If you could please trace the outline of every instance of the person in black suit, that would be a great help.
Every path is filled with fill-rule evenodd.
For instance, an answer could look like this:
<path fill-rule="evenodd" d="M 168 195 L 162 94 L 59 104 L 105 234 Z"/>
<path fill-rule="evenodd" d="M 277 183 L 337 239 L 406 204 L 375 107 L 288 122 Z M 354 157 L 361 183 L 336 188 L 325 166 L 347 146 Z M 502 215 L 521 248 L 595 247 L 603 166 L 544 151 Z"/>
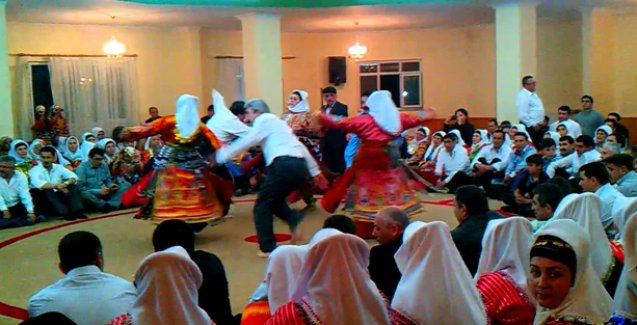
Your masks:
<path fill-rule="evenodd" d="M 342 174 L 345 169 L 345 163 L 344 154 L 347 143 L 346 137 L 346 133 L 338 130 L 328 130 L 320 142 L 320 147 L 322 154 L 323 161 L 331 172 L 338 174 Z M 335 88 L 330 85 L 322 90 L 323 100 L 325 104 L 321 109 L 322 113 L 342 117 L 348 117 L 348 106 L 337 101 L 337 92 Z"/>
<path fill-rule="evenodd" d="M 477 186 L 469 185 L 458 187 L 455 193 L 454 206 L 454 214 L 458 220 L 459 224 L 451 233 L 452 238 L 459 252 L 472 276 L 476 273 L 482 249 L 482 239 L 489 221 L 503 217 L 495 212 L 489 210 L 488 200 L 484 191 Z"/>
<path fill-rule="evenodd" d="M 378 212 L 374 222 L 373 236 L 375 236 L 379 244 L 371 248 L 368 267 L 371 279 L 376 285 L 388 298 L 391 301 L 395 293 L 398 284 L 402 276 L 397 266 L 394 256 L 403 243 L 403 234 L 405 229 L 409 223 L 409 217 L 401 208 L 390 206 L 384 208 Z"/>

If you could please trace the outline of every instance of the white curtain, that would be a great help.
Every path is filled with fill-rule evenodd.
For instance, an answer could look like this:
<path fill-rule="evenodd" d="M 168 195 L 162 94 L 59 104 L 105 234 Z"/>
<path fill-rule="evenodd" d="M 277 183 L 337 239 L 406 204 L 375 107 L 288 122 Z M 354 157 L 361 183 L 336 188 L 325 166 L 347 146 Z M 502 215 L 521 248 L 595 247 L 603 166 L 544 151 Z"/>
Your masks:
<path fill-rule="evenodd" d="M 17 113 L 17 128 L 16 133 L 19 138 L 29 141 L 32 137 L 32 133 L 31 128 L 34 123 L 34 109 L 32 95 L 32 82 L 31 69 L 29 63 L 35 58 L 22 56 L 17 58 L 16 71 L 16 85 L 18 92 L 18 98 L 14 98 L 14 108 Z"/>
<path fill-rule="evenodd" d="M 243 71 L 243 59 L 223 58 L 221 59 L 215 59 L 217 62 L 217 73 L 215 87 L 226 99 L 228 105 L 237 100 L 245 100 Z"/>
<path fill-rule="evenodd" d="M 131 126 L 137 124 L 139 119 L 137 107 L 138 97 L 135 58 L 86 58 L 52 57 L 50 61 L 51 84 L 54 102 L 64 108 L 70 132 L 75 135 L 79 135 L 95 126 L 102 127 L 109 134 L 112 129 L 117 126 Z"/>

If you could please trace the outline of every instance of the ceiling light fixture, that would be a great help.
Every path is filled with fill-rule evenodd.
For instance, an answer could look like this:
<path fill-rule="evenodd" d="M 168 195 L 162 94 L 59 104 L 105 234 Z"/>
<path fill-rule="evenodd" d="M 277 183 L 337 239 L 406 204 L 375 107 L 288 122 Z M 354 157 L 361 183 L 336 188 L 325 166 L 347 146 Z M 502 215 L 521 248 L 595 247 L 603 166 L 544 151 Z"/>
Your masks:
<path fill-rule="evenodd" d="M 354 45 L 349 47 L 348 50 L 349 57 L 357 61 L 363 58 L 367 52 L 367 47 L 364 45 L 362 45 L 357 41 Z M 355 26 L 358 26 L 358 22 L 354 22 Z"/>
<path fill-rule="evenodd" d="M 111 36 L 113 37 L 103 45 L 103 52 L 109 57 L 122 57 L 123 55 L 126 51 L 126 46 L 115 38 L 115 36 Z M 115 15 L 110 17 L 114 20 L 115 19 Z"/>

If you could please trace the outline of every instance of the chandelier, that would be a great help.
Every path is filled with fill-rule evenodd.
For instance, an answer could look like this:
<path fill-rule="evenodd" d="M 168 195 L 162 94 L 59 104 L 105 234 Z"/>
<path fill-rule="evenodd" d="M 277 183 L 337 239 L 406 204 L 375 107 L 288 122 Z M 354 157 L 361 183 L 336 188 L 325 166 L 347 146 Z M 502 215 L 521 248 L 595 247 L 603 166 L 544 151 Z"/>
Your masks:
<path fill-rule="evenodd" d="M 365 45 L 361 45 L 358 41 L 352 46 L 350 46 L 348 50 L 349 56 L 351 58 L 357 60 L 359 60 L 363 58 L 367 52 L 367 48 Z"/>
<path fill-rule="evenodd" d="M 107 41 L 103 46 L 103 50 L 105 54 L 109 57 L 121 57 L 126 51 L 126 46 L 122 43 L 118 41 L 117 41 L 115 37 L 112 37 L 111 40 Z"/>

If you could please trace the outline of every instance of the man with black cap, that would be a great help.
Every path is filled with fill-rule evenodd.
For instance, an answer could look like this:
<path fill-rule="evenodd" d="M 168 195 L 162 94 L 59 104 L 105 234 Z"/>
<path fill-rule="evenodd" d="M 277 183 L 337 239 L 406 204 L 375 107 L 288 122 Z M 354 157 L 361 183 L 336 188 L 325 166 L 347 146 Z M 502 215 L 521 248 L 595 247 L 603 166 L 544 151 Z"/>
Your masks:
<path fill-rule="evenodd" d="M 344 154 L 347 143 L 346 137 L 346 133 L 336 130 L 328 130 L 325 133 L 320 143 L 320 147 L 322 154 L 323 160 L 331 172 L 339 174 L 343 173 L 345 169 L 345 163 Z M 348 106 L 337 101 L 337 90 L 333 86 L 328 86 L 322 90 L 323 100 L 325 104 L 321 109 L 322 113 L 332 115 L 337 119 L 349 116 L 348 115 Z"/>

